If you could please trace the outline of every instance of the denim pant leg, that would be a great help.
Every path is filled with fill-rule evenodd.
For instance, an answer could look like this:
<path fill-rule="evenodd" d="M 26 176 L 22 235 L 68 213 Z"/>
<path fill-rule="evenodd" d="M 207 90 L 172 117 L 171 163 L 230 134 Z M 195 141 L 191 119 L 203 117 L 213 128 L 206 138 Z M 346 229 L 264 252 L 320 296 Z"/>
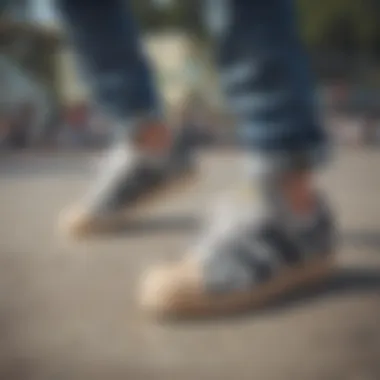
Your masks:
<path fill-rule="evenodd" d="M 104 111 L 112 117 L 121 121 L 123 126 L 134 125 L 127 120 L 150 114 L 155 114 L 160 111 L 160 107 L 154 81 L 140 42 L 136 25 L 127 1 L 123 0 L 58 0 L 58 6 L 64 20 L 67 24 L 68 34 L 79 55 L 83 70 L 83 74 L 88 77 L 88 81 L 92 88 L 95 100 Z"/>
<path fill-rule="evenodd" d="M 221 83 L 226 95 L 227 102 L 240 124 L 239 134 L 244 144 L 259 156 L 266 157 L 266 161 L 280 167 L 313 166 L 323 161 L 326 156 L 326 137 L 317 116 L 314 88 L 308 62 L 299 37 L 293 1 L 289 0 L 209 0 L 206 16 L 211 31 L 215 38 Z"/>

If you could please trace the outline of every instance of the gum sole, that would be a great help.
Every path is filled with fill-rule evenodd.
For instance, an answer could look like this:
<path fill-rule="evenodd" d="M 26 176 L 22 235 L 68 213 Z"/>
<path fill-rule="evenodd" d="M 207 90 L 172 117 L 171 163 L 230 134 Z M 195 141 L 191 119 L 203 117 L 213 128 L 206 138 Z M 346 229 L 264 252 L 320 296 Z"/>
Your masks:
<path fill-rule="evenodd" d="M 133 205 L 125 208 L 109 217 L 93 219 L 89 218 L 79 209 L 73 209 L 70 213 L 63 216 L 60 221 L 59 228 L 60 233 L 68 237 L 81 238 L 103 232 L 111 231 L 120 227 L 130 218 L 137 217 L 145 211 L 156 205 L 165 198 L 188 189 L 188 187 L 194 185 L 198 177 L 197 172 L 190 171 L 185 174 L 157 187 L 149 193 L 140 197 Z"/>
<path fill-rule="evenodd" d="M 181 263 L 179 266 L 163 269 L 160 276 L 156 271 L 155 276 L 148 277 L 140 299 L 142 309 L 149 315 L 156 319 L 185 319 L 218 315 L 226 315 L 262 307 L 279 297 L 305 285 L 315 283 L 325 279 L 332 273 L 334 263 L 332 257 L 317 260 L 291 269 L 286 269 L 273 280 L 257 287 L 253 291 L 231 293 L 227 295 L 206 294 L 201 284 L 201 274 L 198 268 L 194 266 L 194 262 Z M 180 288 L 163 276 L 172 274 L 172 280 L 179 280 L 183 284 Z"/>

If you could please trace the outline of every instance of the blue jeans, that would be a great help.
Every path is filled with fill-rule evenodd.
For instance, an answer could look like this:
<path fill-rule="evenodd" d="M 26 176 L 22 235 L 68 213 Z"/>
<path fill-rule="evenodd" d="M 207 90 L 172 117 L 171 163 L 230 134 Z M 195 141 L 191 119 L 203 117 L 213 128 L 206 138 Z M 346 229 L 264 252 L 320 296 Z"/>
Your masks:
<path fill-rule="evenodd" d="M 236 114 L 239 125 L 239 134 L 245 146 L 277 165 L 285 166 L 306 165 L 313 166 L 321 162 L 325 156 L 326 138 L 317 116 L 314 89 L 308 63 L 297 30 L 294 6 L 292 0 L 208 0 L 206 11 L 206 21 L 215 40 L 221 82 L 232 112 Z M 160 112 L 159 99 L 148 63 L 142 51 L 133 17 L 125 0 L 60 0 L 60 8 L 72 34 L 72 41 L 80 53 L 86 73 L 91 77 L 95 97 L 101 105 L 118 118 L 127 119 L 150 113 Z"/>

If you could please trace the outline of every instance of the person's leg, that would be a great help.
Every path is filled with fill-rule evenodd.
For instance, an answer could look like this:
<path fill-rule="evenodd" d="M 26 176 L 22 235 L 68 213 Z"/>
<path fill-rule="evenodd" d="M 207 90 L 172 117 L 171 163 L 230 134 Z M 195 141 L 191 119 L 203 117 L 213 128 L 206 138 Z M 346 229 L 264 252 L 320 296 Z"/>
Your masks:
<path fill-rule="evenodd" d="M 297 31 L 292 0 L 216 0 L 211 11 L 211 25 L 217 41 L 220 72 L 229 105 L 239 121 L 239 132 L 248 154 L 248 168 L 244 187 L 222 201 L 222 207 L 204 240 L 190 251 L 191 255 L 179 264 L 167 265 L 147 273 L 142 285 L 141 304 L 149 311 L 155 313 L 184 315 L 214 312 L 230 312 L 240 308 L 257 305 L 284 291 L 309 281 L 313 281 L 329 273 L 330 257 L 334 244 L 334 231 L 332 219 L 323 199 L 318 195 L 313 182 L 313 170 L 326 159 L 326 143 L 324 133 L 316 114 L 313 87 L 307 62 Z"/>
<path fill-rule="evenodd" d="M 158 117 L 161 110 L 159 100 L 148 63 L 139 40 L 137 27 L 127 1 L 119 0 L 103 1 L 81 0 L 59 0 L 57 4 L 64 21 L 67 26 L 67 32 L 73 47 L 78 54 L 78 62 L 82 69 L 82 73 L 87 79 L 98 107 L 105 113 L 123 123 L 121 133 L 131 132 L 126 128 L 131 119 L 150 116 Z"/>
<path fill-rule="evenodd" d="M 224 1 L 227 15 L 224 19 L 214 20 L 213 30 L 217 43 L 217 58 L 220 69 L 221 81 L 227 97 L 228 104 L 233 112 L 238 116 L 240 137 L 243 143 L 252 152 L 262 157 L 273 166 L 290 167 L 300 164 L 300 159 L 309 166 L 313 167 L 325 158 L 326 148 L 325 134 L 320 124 L 316 108 L 316 96 L 308 61 L 299 36 L 293 0 L 236 0 Z"/>
<path fill-rule="evenodd" d="M 162 120 L 161 107 L 155 84 L 138 36 L 137 28 L 127 1 L 123 0 L 96 1 L 90 0 L 59 0 L 58 5 L 67 27 L 68 35 L 79 56 L 79 62 L 92 88 L 95 102 L 113 122 L 115 143 L 107 156 L 108 160 L 98 179 L 80 203 L 63 216 L 61 226 L 71 234 L 87 234 L 109 226 L 119 221 L 120 212 L 128 205 L 129 209 L 147 205 L 147 197 L 157 199 L 157 195 L 166 193 L 171 186 L 190 174 L 189 157 L 190 147 L 179 137 L 174 137 Z"/>

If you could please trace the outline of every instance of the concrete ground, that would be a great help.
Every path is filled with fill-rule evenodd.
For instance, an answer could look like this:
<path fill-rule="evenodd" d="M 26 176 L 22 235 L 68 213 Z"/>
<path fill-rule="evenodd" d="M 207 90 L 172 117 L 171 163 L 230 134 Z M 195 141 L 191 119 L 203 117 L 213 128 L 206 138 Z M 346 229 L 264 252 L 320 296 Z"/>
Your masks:
<path fill-rule="evenodd" d="M 178 257 L 193 238 L 198 228 L 197 216 L 217 189 L 233 182 L 238 174 L 237 154 L 232 152 L 214 152 L 201 155 L 201 181 L 192 190 L 153 209 L 142 218 L 111 235 L 80 242 L 70 242 L 57 235 L 55 224 L 58 211 L 84 190 L 90 177 L 89 156 L 74 154 L 23 154 L 19 156 L 0 155 L 0 380 L 90 380 L 148 379 L 183 380 L 187 379 L 332 380 L 380 380 L 380 151 L 341 152 L 337 160 L 322 178 L 337 207 L 343 238 L 337 260 L 336 272 L 329 281 L 288 296 L 265 309 L 232 318 L 170 325 L 161 325 L 145 319 L 137 309 L 135 301 L 135 285 L 144 268 L 159 261 Z"/>

